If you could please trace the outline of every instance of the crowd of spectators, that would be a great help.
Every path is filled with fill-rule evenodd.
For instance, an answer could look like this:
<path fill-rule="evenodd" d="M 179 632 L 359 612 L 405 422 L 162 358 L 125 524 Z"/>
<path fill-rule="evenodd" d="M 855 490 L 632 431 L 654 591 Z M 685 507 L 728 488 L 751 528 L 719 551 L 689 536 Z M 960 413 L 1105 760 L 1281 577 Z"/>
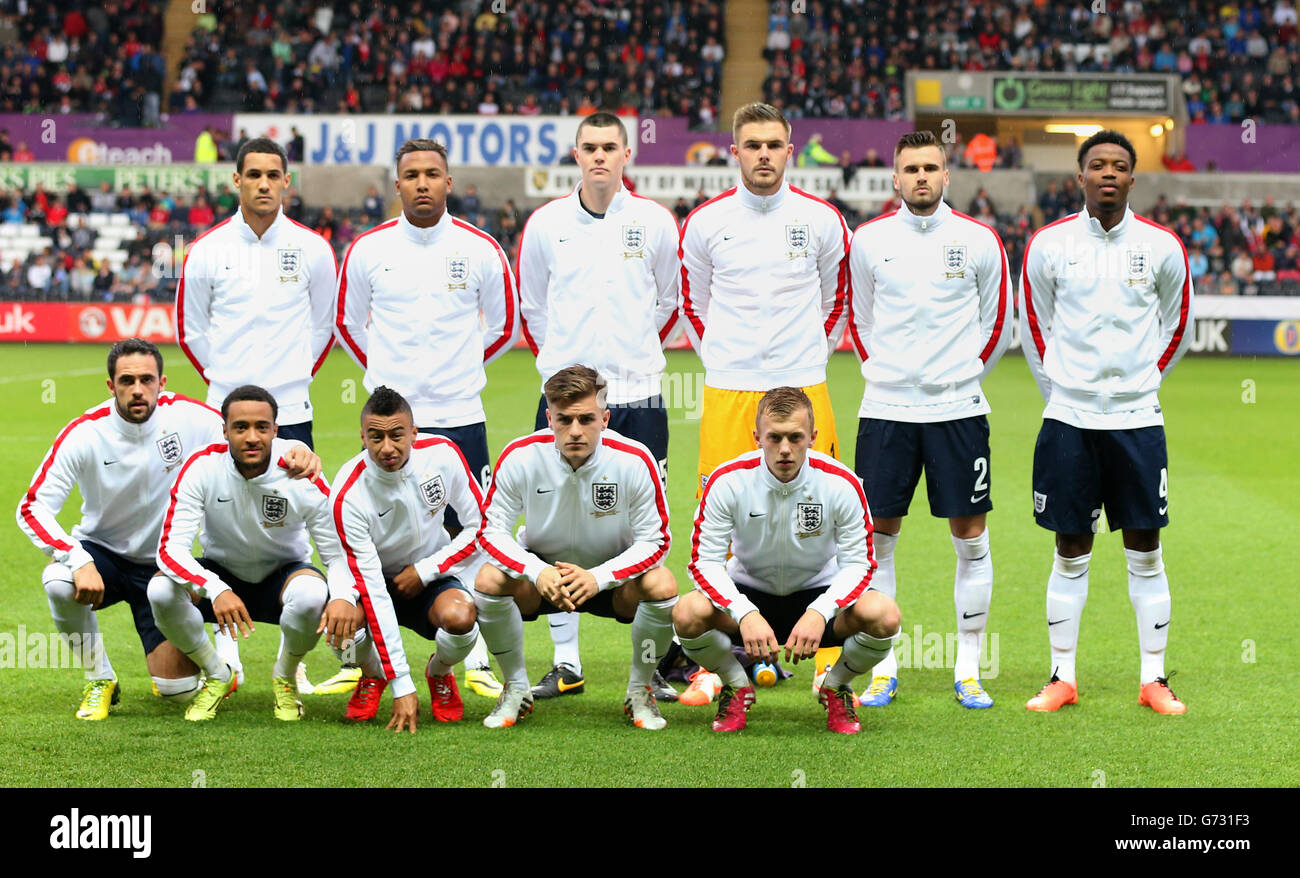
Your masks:
<path fill-rule="evenodd" d="M 617 3 L 588 0 L 515 0 L 500 6 L 475 0 L 366 3 L 355 0 L 298 4 L 288 0 L 251 3 L 209 0 L 210 14 L 200 16 L 171 99 L 172 110 L 200 109 L 222 111 L 521 114 L 594 112 L 598 108 L 615 108 L 625 114 L 681 114 L 711 125 L 719 107 L 722 63 L 724 56 L 724 0 L 634 0 Z"/>
<path fill-rule="evenodd" d="M 764 56 L 770 64 L 763 86 L 764 98 L 792 116 L 902 119 L 904 74 L 909 69 L 982 71 L 1164 73 L 1181 75 L 1191 123 L 1255 121 L 1300 124 L 1300 67 L 1295 0 L 1108 0 L 1102 13 L 1093 0 L 1014 0 L 1010 2 L 897 4 L 883 0 L 809 0 L 804 12 L 795 12 L 787 0 L 772 0 Z"/>

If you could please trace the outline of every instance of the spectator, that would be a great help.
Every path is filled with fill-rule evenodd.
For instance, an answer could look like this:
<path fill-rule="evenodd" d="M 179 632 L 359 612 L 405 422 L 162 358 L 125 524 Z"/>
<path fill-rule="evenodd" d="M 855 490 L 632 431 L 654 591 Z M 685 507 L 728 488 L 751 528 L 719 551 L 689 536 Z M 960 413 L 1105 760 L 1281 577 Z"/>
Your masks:
<path fill-rule="evenodd" d="M 13 151 L 11 160 L 16 163 L 31 162 L 35 161 L 35 155 L 27 146 L 26 142 L 20 140 Z"/>
<path fill-rule="evenodd" d="M 188 224 L 197 228 L 210 228 L 215 222 L 215 213 L 203 194 L 196 196 L 194 204 L 189 210 L 187 217 Z"/>
<path fill-rule="evenodd" d="M 41 295 L 48 292 L 50 288 L 53 272 L 45 254 L 37 254 L 28 269 L 26 278 L 27 286 L 37 294 Z"/>
<path fill-rule="evenodd" d="M 1201 281 L 1206 275 L 1209 269 L 1209 263 L 1206 256 L 1199 247 L 1194 247 L 1188 252 L 1189 269 L 1194 285 L 1199 285 Z"/>
<path fill-rule="evenodd" d="M 217 146 L 210 127 L 206 125 L 195 141 L 194 156 L 195 164 L 212 164 L 218 162 L 218 153 Z"/>
<path fill-rule="evenodd" d="M 796 163 L 796 167 L 815 167 L 821 165 L 837 165 L 837 159 L 822 144 L 822 137 L 820 133 L 814 132 L 798 155 Z"/>
<path fill-rule="evenodd" d="M 368 188 L 367 193 L 363 202 L 363 209 L 365 213 L 374 216 L 382 216 L 384 213 L 383 202 L 379 195 L 377 188 L 373 185 Z"/>
<path fill-rule="evenodd" d="M 1170 172 L 1195 172 L 1197 167 L 1188 159 L 1185 153 L 1181 151 L 1175 154 L 1162 156 L 1162 163 Z"/>

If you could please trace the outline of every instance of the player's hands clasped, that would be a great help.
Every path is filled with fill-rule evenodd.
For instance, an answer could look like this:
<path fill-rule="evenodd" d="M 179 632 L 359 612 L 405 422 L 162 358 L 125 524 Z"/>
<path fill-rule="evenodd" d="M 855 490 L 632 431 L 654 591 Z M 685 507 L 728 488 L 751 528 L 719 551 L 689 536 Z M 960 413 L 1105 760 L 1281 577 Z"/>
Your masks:
<path fill-rule="evenodd" d="M 317 634 L 325 633 L 327 644 L 335 648 L 344 649 L 354 640 L 356 631 L 364 625 L 364 611 L 359 607 L 345 600 L 337 599 L 328 603 L 323 611 Z"/>
<path fill-rule="evenodd" d="M 826 626 L 825 618 L 817 611 L 811 609 L 806 611 L 792 629 L 789 637 L 784 646 L 786 660 L 797 664 L 800 659 L 814 657 L 820 645 Z"/>
<path fill-rule="evenodd" d="M 96 608 L 103 601 L 105 587 L 102 578 L 93 562 L 84 565 L 73 572 L 74 599 L 77 603 Z"/>
<path fill-rule="evenodd" d="M 241 627 L 246 638 L 254 631 L 255 627 L 244 603 L 232 590 L 227 590 L 212 601 L 212 606 L 218 628 L 226 632 L 232 639 L 236 638 Z"/>
<path fill-rule="evenodd" d="M 393 705 L 392 716 L 386 728 L 400 733 L 404 728 L 409 728 L 410 733 L 415 734 L 417 727 L 417 721 L 419 710 L 418 697 L 415 692 L 393 699 Z"/>
<path fill-rule="evenodd" d="M 393 577 L 394 584 L 399 595 L 405 598 L 411 598 L 417 596 L 425 587 L 413 565 L 407 565 Z"/>
<path fill-rule="evenodd" d="M 587 570 L 576 565 L 565 562 L 557 562 L 555 566 L 562 574 L 559 581 L 560 586 L 566 594 L 573 609 L 580 607 L 598 593 L 599 588 L 594 576 Z"/>
<path fill-rule="evenodd" d="M 774 662 L 781 648 L 771 627 L 757 610 L 748 613 L 740 620 L 739 627 L 746 651 L 750 657 Z"/>
<path fill-rule="evenodd" d="M 576 609 L 569 597 L 568 592 L 561 582 L 563 572 L 553 566 L 548 566 L 539 575 L 536 582 L 536 587 L 542 598 L 564 611 L 571 612 Z"/>

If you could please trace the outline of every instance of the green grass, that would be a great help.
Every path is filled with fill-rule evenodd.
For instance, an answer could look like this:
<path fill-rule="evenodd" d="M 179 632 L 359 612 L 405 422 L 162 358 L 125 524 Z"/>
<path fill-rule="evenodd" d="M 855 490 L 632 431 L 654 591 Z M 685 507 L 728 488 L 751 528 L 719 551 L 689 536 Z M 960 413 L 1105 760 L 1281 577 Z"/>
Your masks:
<path fill-rule="evenodd" d="M 1098 538 L 1080 652 L 1081 704 L 1049 716 L 1026 712 L 1022 706 L 1050 674 L 1043 610 L 1053 539 L 1031 521 L 1030 465 L 1042 404 L 1023 361 L 1013 355 L 991 377 L 994 512 L 989 519 L 996 574 L 989 633 L 998 635 L 997 676 L 984 678 L 998 705 L 990 711 L 965 712 L 953 701 L 948 667 L 903 670 L 899 700 L 885 711 L 860 711 L 865 731 L 852 739 L 829 735 L 809 687 L 811 667 L 800 664 L 793 680 L 761 693 L 747 732 L 723 738 L 708 731 L 712 709 L 665 705 L 669 728 L 657 734 L 627 727 L 620 712 L 628 658 L 627 629 L 608 620 L 584 618 L 582 632 L 587 694 L 544 703 L 521 727 L 501 733 L 480 726 L 491 703 L 466 692 L 467 720 L 455 727 L 435 725 L 425 710 L 418 735 L 397 737 L 377 724 L 351 728 L 340 719 L 345 697 L 307 697 L 308 717 L 296 726 L 276 723 L 270 715 L 269 667 L 279 637 L 266 625 L 242 646 L 250 681 L 213 722 L 195 728 L 172 706 L 152 697 L 139 643 L 124 607 L 106 610 L 100 622 L 126 695 L 107 722 L 88 724 L 73 719 L 82 676 L 76 669 L 0 669 L 0 786 L 190 786 L 200 770 L 208 786 L 685 786 L 833 786 L 1093 786 L 1104 772 L 1106 786 L 1300 785 L 1295 731 L 1300 715 L 1290 688 L 1297 663 L 1294 538 L 1297 516 L 1296 435 L 1300 428 L 1300 374 L 1294 361 L 1185 360 L 1162 393 L 1169 439 L 1172 524 L 1163 543 L 1175 602 L 1169 661 L 1188 716 L 1163 718 L 1137 706 L 1137 639 L 1118 534 Z M 0 390 L 8 400 L 0 427 L 7 458 L 0 474 L 0 498 L 14 505 L 59 427 L 104 397 L 103 346 L 0 346 Z M 953 556 L 945 522 L 929 517 L 920 488 L 897 553 L 904 631 L 951 632 Z M 53 631 L 39 579 L 41 556 L 12 524 L 0 530 L 0 634 Z M 358 446 L 355 403 L 341 402 L 359 370 L 335 350 L 314 386 L 317 446 L 330 476 Z M 486 401 L 491 452 L 531 428 L 538 384 L 530 355 L 514 351 L 490 367 Z M 698 424 L 678 409 L 671 415 L 670 494 L 674 543 L 668 565 L 685 586 Z M 861 380 L 852 356 L 840 354 L 831 363 L 829 377 L 845 461 L 852 461 Z M 166 350 L 171 390 L 203 396 L 198 377 L 174 348 Z M 550 640 L 541 621 L 526 626 L 530 672 L 536 678 L 549 664 Z M 700 366 L 692 353 L 673 353 L 668 368 L 693 380 Z M 313 680 L 333 672 L 333 658 L 321 647 L 307 661 Z M 417 668 L 429 647 L 407 632 L 409 651 Z M 1242 381 L 1254 380 L 1257 402 L 1242 402 Z M 70 502 L 60 520 L 71 527 L 80 503 Z"/>

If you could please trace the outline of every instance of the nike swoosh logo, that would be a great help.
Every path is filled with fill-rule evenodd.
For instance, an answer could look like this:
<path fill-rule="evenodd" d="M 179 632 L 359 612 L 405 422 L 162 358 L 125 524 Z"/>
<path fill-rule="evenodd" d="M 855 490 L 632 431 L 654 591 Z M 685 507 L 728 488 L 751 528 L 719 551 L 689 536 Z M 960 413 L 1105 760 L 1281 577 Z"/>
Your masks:
<path fill-rule="evenodd" d="M 118 462 L 117 460 L 105 460 L 102 465 L 108 466 L 112 465 Z"/>
<path fill-rule="evenodd" d="M 978 617 L 986 614 L 985 612 L 981 612 L 973 614 L 963 612 L 963 619 L 968 619 Z"/>
<path fill-rule="evenodd" d="M 886 262 L 895 261 L 898 257 L 887 257 L 882 261 Z"/>
<path fill-rule="evenodd" d="M 1168 504 L 1167 504 L 1159 508 L 1158 513 L 1160 515 L 1166 514 L 1168 508 Z"/>
<path fill-rule="evenodd" d="M 219 503 L 230 502 L 231 498 L 217 498 L 217 502 Z"/>
<path fill-rule="evenodd" d="M 980 502 L 989 495 L 986 493 L 978 496 L 973 495 L 969 498 L 971 503 L 976 503 Z"/>
<path fill-rule="evenodd" d="M 537 491 L 538 494 L 543 494 L 552 492 L 555 489 L 546 489 L 544 490 L 539 488 Z"/>
<path fill-rule="evenodd" d="M 585 680 L 581 680 L 575 683 L 567 684 L 561 680 L 557 682 L 558 689 L 561 693 L 569 691 L 569 690 L 578 688 L 584 685 Z"/>
<path fill-rule="evenodd" d="M 1169 625 L 1171 620 L 1162 624 L 1158 623 L 1154 625 L 1155 630 L 1159 630 Z"/>
<path fill-rule="evenodd" d="M 378 517 L 382 517 L 392 511 L 392 507 L 391 507 L 383 512 L 378 513 Z"/>
<path fill-rule="evenodd" d="M 1075 259 L 1077 260 L 1072 260 L 1067 263 L 1067 264 L 1072 265 L 1078 264 L 1080 260 Z"/>
<path fill-rule="evenodd" d="M 392 268 L 390 267 L 384 267 L 383 271 L 388 272 L 392 270 Z"/>
<path fill-rule="evenodd" d="M 1048 623 L 1049 627 L 1058 624 L 1062 623 L 1069 620 L 1067 616 L 1067 619 L 1052 621 L 1049 620 Z"/>
<path fill-rule="evenodd" d="M 724 241 L 733 239 L 735 236 L 734 234 L 732 235 L 726 235 L 722 237 Z"/>
<path fill-rule="evenodd" d="M 556 240 L 561 243 L 566 242 L 571 239 L 568 237 L 561 237 Z"/>
<path fill-rule="evenodd" d="M 766 512 L 756 513 L 750 512 L 748 517 L 759 517 L 763 516 L 767 514 Z"/>

